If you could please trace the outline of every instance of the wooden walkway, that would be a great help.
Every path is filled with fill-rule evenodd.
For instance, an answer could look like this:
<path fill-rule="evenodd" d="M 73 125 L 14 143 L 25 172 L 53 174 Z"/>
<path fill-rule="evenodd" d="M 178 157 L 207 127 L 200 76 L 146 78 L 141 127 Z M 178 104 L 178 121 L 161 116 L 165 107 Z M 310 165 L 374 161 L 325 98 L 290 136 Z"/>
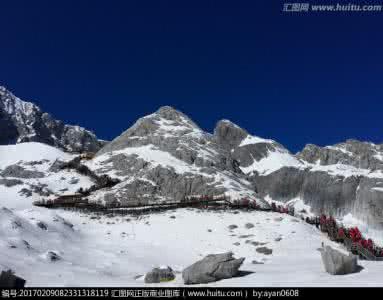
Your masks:
<path fill-rule="evenodd" d="M 199 200 L 171 201 L 157 202 L 148 203 L 142 202 L 138 202 L 134 204 L 121 204 L 104 205 L 105 209 L 126 209 L 143 208 L 141 209 L 160 207 L 170 207 L 177 208 L 195 206 L 208 206 L 213 204 L 217 204 L 221 203 L 225 205 L 231 205 L 230 201 L 224 198 L 211 198 L 213 199 Z M 50 208 L 71 207 L 75 207 L 79 208 L 84 207 L 97 207 L 101 205 L 90 202 L 86 198 L 71 200 L 73 201 L 61 201 L 59 197 L 58 199 L 54 200 L 43 201 L 36 201 L 32 204 L 38 206 Z"/>

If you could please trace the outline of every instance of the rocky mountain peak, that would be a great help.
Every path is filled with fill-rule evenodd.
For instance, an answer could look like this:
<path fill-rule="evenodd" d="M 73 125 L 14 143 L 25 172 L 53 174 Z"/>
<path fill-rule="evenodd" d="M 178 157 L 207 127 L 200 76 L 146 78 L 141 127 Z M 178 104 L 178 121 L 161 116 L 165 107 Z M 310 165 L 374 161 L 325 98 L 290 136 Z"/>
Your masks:
<path fill-rule="evenodd" d="M 154 145 L 160 148 L 178 147 L 181 138 L 185 144 L 190 144 L 190 140 L 201 142 L 203 139 L 206 144 L 206 134 L 186 115 L 170 106 L 163 106 L 153 113 L 138 119 L 134 124 L 97 153 L 98 156 L 108 152 L 121 150 L 130 147 L 134 147 L 148 145 Z"/>
<path fill-rule="evenodd" d="M 0 86 L 0 144 L 10 144 L 26 142 L 39 142 L 58 147 L 71 152 L 78 152 L 89 151 L 94 152 L 99 150 L 104 143 L 98 140 L 95 134 L 81 127 L 77 126 L 67 125 L 60 121 L 56 120 L 49 114 L 44 112 L 35 104 L 21 100 L 3 86 Z"/>
<path fill-rule="evenodd" d="M 364 169 L 368 169 L 373 171 L 378 170 L 383 170 L 383 150 L 381 145 L 377 145 L 370 142 L 364 142 L 353 139 L 349 139 L 342 143 L 334 144 L 336 145 L 322 147 L 311 144 L 306 145 L 304 149 L 296 155 L 297 157 L 311 164 L 317 164 L 325 166 L 340 164 L 353 166 L 354 167 Z"/>
<path fill-rule="evenodd" d="M 214 130 L 214 136 L 217 143 L 221 145 L 225 149 L 230 150 L 238 146 L 241 142 L 243 140 L 249 135 L 247 131 L 243 129 L 229 120 L 224 119 L 219 121 L 218 121 Z"/>

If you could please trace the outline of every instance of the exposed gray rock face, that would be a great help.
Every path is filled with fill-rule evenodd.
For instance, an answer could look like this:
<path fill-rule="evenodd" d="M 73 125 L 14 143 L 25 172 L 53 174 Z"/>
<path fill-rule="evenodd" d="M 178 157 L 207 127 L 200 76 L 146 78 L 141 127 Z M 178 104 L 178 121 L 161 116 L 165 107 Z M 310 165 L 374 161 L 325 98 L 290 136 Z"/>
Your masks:
<path fill-rule="evenodd" d="M 240 143 L 249 135 L 248 132 L 241 128 L 235 124 L 228 120 L 220 120 L 216 125 L 214 132 L 214 137 L 217 143 L 221 145 L 225 149 L 229 151 L 239 146 Z"/>
<path fill-rule="evenodd" d="M 321 147 L 309 144 L 296 156 L 309 163 L 318 163 L 321 165 L 343 164 L 353 166 L 357 168 L 367 169 L 372 171 L 379 170 L 383 170 L 383 145 L 376 145 L 372 143 L 355 140 L 347 140 L 346 142 L 337 144 L 333 146 Z"/>
<path fill-rule="evenodd" d="M 383 158 L 382 145 L 377 145 L 351 140 L 332 146 L 322 148 L 314 145 L 307 145 L 304 150 L 295 156 L 290 153 L 281 145 L 271 140 L 267 140 L 251 136 L 249 133 L 228 121 L 222 121 L 217 124 L 214 135 L 214 139 L 225 152 L 230 159 L 238 163 L 238 167 L 253 184 L 260 197 L 267 197 L 279 201 L 286 202 L 296 198 L 302 199 L 317 214 L 323 213 L 341 217 L 349 213 L 373 227 L 382 228 L 381 220 L 383 216 L 383 173 L 378 173 L 382 170 Z"/>
<path fill-rule="evenodd" d="M 19 192 L 19 194 L 23 196 L 28 198 L 32 196 L 33 192 L 32 194 L 32 191 L 26 188 L 22 188 Z"/>
<path fill-rule="evenodd" d="M 231 159 L 216 141 L 212 135 L 201 130 L 195 123 L 182 113 L 166 105 L 154 113 L 138 120 L 134 125 L 104 147 L 97 153 L 93 166 L 99 174 L 112 173 L 123 181 L 110 191 L 104 194 L 102 200 L 108 204 L 117 203 L 127 204 L 148 203 L 155 201 L 183 201 L 187 195 L 217 195 L 228 192 L 238 197 L 245 196 L 254 198 L 256 194 L 251 183 L 247 181 L 242 173 L 237 167 L 235 160 Z M 260 204 L 267 205 L 259 199 Z"/>
<path fill-rule="evenodd" d="M 381 222 L 383 215 L 383 176 L 379 164 L 368 165 L 376 170 L 365 169 L 356 167 L 355 161 L 350 161 L 351 165 L 345 165 L 347 160 L 337 160 L 329 154 L 328 150 L 323 150 L 327 158 L 319 161 L 328 164 L 325 169 L 309 163 L 311 162 L 319 162 L 317 156 L 318 147 L 313 148 L 310 146 L 305 148 L 304 155 L 300 154 L 298 156 L 307 158 L 310 161 L 300 168 L 292 167 L 283 167 L 274 172 L 263 176 L 254 174 L 251 178 L 261 196 L 269 195 L 272 199 L 286 202 L 295 198 L 299 198 L 303 200 L 305 204 L 309 205 L 314 213 L 319 214 L 323 213 L 337 217 L 342 217 L 350 213 L 355 217 L 364 222 L 372 227 L 379 229 L 383 228 L 383 223 Z M 364 147 L 371 144 L 352 141 L 351 145 L 360 144 Z M 313 155 L 308 154 L 309 149 L 315 149 Z M 372 149 L 373 156 L 380 157 Z M 374 159 L 365 159 L 373 163 Z M 372 148 L 377 148 L 377 145 L 371 145 Z M 336 164 L 342 164 L 340 169 Z"/>
<path fill-rule="evenodd" d="M 182 274 L 183 278 L 185 284 L 200 284 L 212 282 L 224 279 L 231 278 L 237 275 L 240 267 L 245 259 L 245 258 L 234 259 L 233 253 L 229 252 L 228 253 L 216 254 L 212 254 L 207 256 L 201 260 L 197 262 L 183 270 Z"/>
<path fill-rule="evenodd" d="M 31 197 L 33 194 L 34 193 L 40 196 L 47 197 L 53 194 L 54 193 L 50 190 L 46 184 L 36 183 L 38 184 L 28 184 L 29 188 L 22 188 L 19 192 L 20 195 L 27 197 Z"/>
<path fill-rule="evenodd" d="M 340 218 L 349 213 L 375 228 L 383 228 L 382 220 L 383 216 L 383 146 L 370 143 L 351 140 L 333 146 L 323 147 L 308 144 L 303 151 L 294 156 L 279 144 L 274 141 L 253 137 L 236 125 L 228 121 L 218 122 L 215 132 L 215 139 L 223 149 L 227 150 L 226 155 L 238 163 L 238 167 L 254 185 L 254 189 L 262 197 L 269 197 L 275 200 L 285 202 L 298 198 L 302 199 L 316 214 L 326 213 Z"/>
<path fill-rule="evenodd" d="M 375 228 L 382 229 L 383 205 L 383 183 L 382 179 L 359 175 L 355 176 L 351 176 L 333 175 L 323 171 L 313 171 L 309 169 L 283 168 L 266 176 L 254 176 L 252 179 L 255 184 L 260 195 L 264 196 L 268 195 L 273 199 L 286 202 L 295 198 L 299 198 L 303 200 L 305 204 L 309 205 L 313 213 L 319 214 L 323 213 L 337 217 L 342 217 L 350 213 L 357 218 Z"/>
<path fill-rule="evenodd" d="M 256 249 L 257 252 L 265 255 L 271 255 L 273 251 L 273 250 L 267 247 L 260 247 Z"/>
<path fill-rule="evenodd" d="M 38 171 L 28 170 L 19 165 L 13 165 L 6 167 L 0 174 L 1 176 L 6 177 L 21 178 L 26 179 L 37 178 L 41 178 L 46 177 L 44 173 Z"/>
<path fill-rule="evenodd" d="M 139 119 L 134 125 L 117 138 L 101 149 L 97 154 L 97 156 L 107 153 L 134 147 L 155 146 L 156 149 L 167 152 L 176 158 L 188 164 L 193 164 L 198 167 L 204 167 L 208 168 L 215 167 L 222 169 L 232 170 L 231 161 L 227 162 L 227 158 L 220 153 L 218 145 L 214 144 L 210 134 L 204 132 L 191 120 L 187 116 L 171 107 L 166 106 L 160 108 L 156 113 Z"/>
<path fill-rule="evenodd" d="M 98 151 L 106 142 L 98 140 L 93 133 L 78 126 L 67 125 L 60 121 L 54 119 L 47 113 L 42 112 L 40 108 L 34 104 L 29 102 L 25 102 L 16 97 L 4 87 L 0 86 L 0 144 L 10 144 L 26 142 L 40 142 L 61 148 L 71 152 L 81 152 L 85 151 L 94 152 Z"/>
<path fill-rule="evenodd" d="M 269 195 L 273 199 L 281 201 L 286 202 L 299 196 L 306 176 L 306 172 L 296 168 L 290 167 L 284 167 L 268 175 L 264 176 L 254 175 L 251 179 L 254 183 L 256 187 L 257 191 L 263 195 Z"/>
<path fill-rule="evenodd" d="M 299 161 L 285 148 L 280 144 L 272 140 L 264 139 L 250 135 L 248 132 L 228 120 L 223 120 L 218 122 L 214 131 L 214 140 L 218 143 L 221 148 L 226 150 L 226 156 L 236 163 L 236 168 L 239 172 L 249 174 L 255 173 L 260 174 L 272 172 L 274 167 L 270 168 L 269 164 L 261 162 L 268 159 L 271 155 L 275 155 L 277 160 L 283 159 L 281 166 L 298 165 Z M 278 168 L 278 161 L 275 167 Z"/>
<path fill-rule="evenodd" d="M 0 185 L 3 185 L 7 187 L 12 187 L 14 186 L 23 184 L 24 183 L 20 180 L 16 179 L 0 179 Z"/>
<path fill-rule="evenodd" d="M 171 281 L 175 279 L 175 275 L 173 271 L 170 267 L 166 267 L 168 268 L 155 268 L 150 272 L 145 275 L 145 283 L 158 283 Z"/>
<path fill-rule="evenodd" d="M 358 268 L 357 260 L 357 256 L 352 254 L 346 255 L 338 250 L 334 249 L 329 246 L 325 246 L 325 247 L 320 249 L 323 264 L 326 272 L 327 272 L 333 275 L 343 275 L 357 272 Z"/>

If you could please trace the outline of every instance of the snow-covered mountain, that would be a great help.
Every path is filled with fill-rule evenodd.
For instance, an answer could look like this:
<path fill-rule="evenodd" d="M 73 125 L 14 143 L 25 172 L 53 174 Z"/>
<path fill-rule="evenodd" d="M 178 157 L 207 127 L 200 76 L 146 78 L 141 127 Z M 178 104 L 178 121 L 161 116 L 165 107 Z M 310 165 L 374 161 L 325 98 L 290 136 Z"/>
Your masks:
<path fill-rule="evenodd" d="M 80 174 L 76 170 L 59 168 L 65 162 L 76 160 L 77 154 L 62 151 L 63 145 L 35 142 L 0 145 L 0 270 L 10 268 L 26 279 L 29 286 L 118 285 L 140 286 L 144 284 L 142 275 L 153 267 L 166 264 L 179 271 L 207 254 L 231 251 L 246 258 L 243 268 L 251 273 L 247 276 L 221 281 L 211 284 L 232 286 L 299 285 L 380 285 L 381 266 L 371 261 L 360 262 L 369 271 L 347 276 L 331 276 L 322 270 L 318 248 L 322 242 L 331 243 L 319 230 L 292 216 L 260 211 L 206 211 L 182 209 L 138 217 L 122 215 L 113 216 L 62 210 L 53 211 L 32 205 L 33 201 L 74 193 L 81 188 L 86 189 L 94 185 L 94 178 Z M 122 181 L 115 186 L 94 191 L 88 199 L 102 204 L 119 203 L 128 204 L 183 200 L 188 195 L 216 195 L 224 193 L 234 199 L 244 197 L 255 199 L 265 207 L 272 201 L 284 202 L 311 213 L 331 214 L 344 221 L 347 226 L 358 225 L 365 235 L 382 244 L 383 189 L 382 146 L 353 140 L 327 147 L 308 145 L 300 152 L 294 155 L 276 141 L 255 136 L 228 120 L 219 120 L 213 134 L 204 131 L 186 115 L 171 107 L 166 106 L 140 119 L 118 137 L 100 149 L 93 159 L 80 162 L 99 175 L 105 174 Z M 16 101 L 24 115 L 34 115 L 34 105 Z M 274 251 L 269 255 L 255 251 L 260 244 Z M 13 121 L 2 117 L 0 125 L 11 130 Z M 181 275 L 177 273 L 176 280 L 167 284 L 178 286 L 183 284 Z M 0 131 L 1 137 L 12 136 L 12 131 Z M 23 124 L 29 124 L 29 120 L 21 118 Z M 34 276 L 36 269 L 40 275 Z"/>
<path fill-rule="evenodd" d="M 187 195 L 217 195 L 225 193 L 235 199 L 243 197 L 257 198 L 256 194 L 251 183 L 247 180 L 237 165 L 236 161 L 226 154 L 212 135 L 203 131 L 187 116 L 171 107 L 165 106 L 154 113 L 138 120 L 134 125 L 104 147 L 97 153 L 96 158 L 88 165 L 99 173 L 118 177 L 123 181 L 111 190 L 96 196 L 96 200 L 107 203 L 117 201 L 125 204 L 137 202 L 144 203 L 156 201 L 182 201 Z M 260 205 L 262 200 L 258 198 Z"/>
<path fill-rule="evenodd" d="M 39 142 L 58 147 L 71 152 L 81 152 L 85 151 L 96 152 L 105 142 L 98 140 L 95 134 L 81 127 L 77 126 L 67 125 L 60 121 L 53 119 L 51 115 L 42 111 L 39 107 L 32 103 L 23 101 L 14 95 L 4 87 L 0 85 L 0 145 L 27 142 Z"/>
<path fill-rule="evenodd" d="M 218 122 L 213 134 L 204 131 L 186 115 L 171 107 L 165 106 L 150 115 L 140 118 L 135 124 L 98 151 L 96 157 L 87 163 L 88 167 L 100 175 L 105 174 L 121 179 L 121 183 L 109 189 L 104 189 L 90 195 L 91 200 L 104 204 L 119 202 L 123 204 L 145 203 L 163 201 L 182 201 L 187 195 L 216 195 L 224 193 L 235 199 L 245 197 L 254 199 L 266 206 L 264 199 L 306 205 L 316 214 L 325 213 L 341 218 L 351 216 L 375 228 L 382 228 L 383 204 L 383 146 L 370 143 L 351 140 L 333 146 L 321 147 L 309 144 L 300 152 L 295 155 L 291 153 L 282 145 L 275 141 L 255 136 L 228 120 L 222 120 Z M 69 126 L 53 120 L 31 103 L 23 102 L 2 87 L 1 92 L 0 112 L 2 112 L 0 138 L 4 141 L 16 136 L 19 141 L 37 140 L 68 150 L 96 150 L 101 145 L 93 134 L 88 135 L 88 131 Z M 22 163 L 17 163 L 13 166 L 2 166 L 0 186 L 9 185 L 9 180 L 19 180 L 21 169 L 27 167 Z M 80 137 L 68 138 L 66 133 L 73 131 L 78 133 Z M 53 134 L 58 127 L 64 130 Z M 50 178 L 51 173 L 44 173 L 45 177 Z"/>

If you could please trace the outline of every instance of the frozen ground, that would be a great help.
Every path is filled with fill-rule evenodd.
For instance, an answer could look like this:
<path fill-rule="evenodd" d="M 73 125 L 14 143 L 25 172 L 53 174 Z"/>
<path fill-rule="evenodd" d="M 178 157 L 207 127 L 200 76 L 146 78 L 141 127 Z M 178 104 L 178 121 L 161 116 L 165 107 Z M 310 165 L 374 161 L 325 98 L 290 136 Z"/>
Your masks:
<path fill-rule="evenodd" d="M 169 265 L 177 272 L 210 253 L 233 251 L 237 257 L 246 257 L 241 270 L 251 272 L 247 276 L 224 280 L 209 285 L 214 286 L 383 286 L 381 276 L 383 269 L 383 262 L 360 262 L 364 269 L 359 273 L 342 276 L 334 276 L 324 273 L 318 248 L 322 241 L 330 243 L 316 228 L 290 216 L 266 212 L 203 212 L 193 209 L 181 209 L 143 216 L 139 218 L 128 216 L 102 217 L 98 219 L 86 214 L 60 210 L 54 211 L 41 208 L 34 208 L 14 212 L 3 208 L 0 213 L 0 269 L 11 268 L 19 275 L 25 278 L 28 286 L 140 286 L 144 284 L 142 275 L 154 266 Z M 259 254 L 252 242 L 261 242 L 273 250 L 272 255 Z M 63 259 L 53 262 L 47 259 L 47 251 L 55 251 Z M 179 286 L 183 284 L 182 277 L 179 272 L 175 281 L 161 285 Z M 46 225 L 47 230 L 42 229 L 36 224 L 41 221 Z M 229 230 L 228 225 L 237 224 L 237 229 Z M 245 227 L 246 222 L 256 225 L 249 229 Z M 73 229 L 65 220 L 74 224 Z M 253 260 L 264 264 L 252 264 Z"/>

